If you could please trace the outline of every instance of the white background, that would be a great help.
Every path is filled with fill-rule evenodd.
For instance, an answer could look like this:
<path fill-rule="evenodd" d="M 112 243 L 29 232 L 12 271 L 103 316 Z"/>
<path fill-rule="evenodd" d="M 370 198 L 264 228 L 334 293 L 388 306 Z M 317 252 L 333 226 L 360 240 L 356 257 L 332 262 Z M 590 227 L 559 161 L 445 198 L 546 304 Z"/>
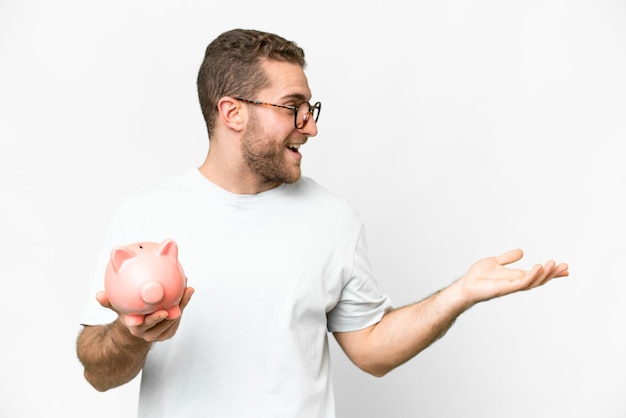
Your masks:
<path fill-rule="evenodd" d="M 622 1 L 510 1 L 260 2 L 156 1 L 0 0 L 0 182 L 2 354 L 0 358 L 0 416 L 9 418 L 53 416 L 128 417 L 134 416 L 138 382 L 99 394 L 85 382 L 74 351 L 79 321 L 106 223 L 120 197 L 160 175 L 201 164 L 208 145 L 195 90 L 195 79 L 206 45 L 221 32 L 236 27 L 266 29 L 298 42 L 307 52 L 309 82 L 315 99 L 323 102 L 318 135 L 303 148 L 305 174 L 347 198 L 365 219 L 372 260 L 381 288 L 399 305 L 419 300 L 462 275 L 474 260 L 520 247 L 527 255 L 515 265 L 525 268 L 552 258 L 570 264 L 571 276 L 536 290 L 483 303 L 461 316 L 445 338 L 380 380 L 359 371 L 332 345 L 338 413 L 342 417 L 536 417 L 584 417 L 621 418 L 626 417 L 626 340 L 624 336 L 625 181 L 624 148 L 626 129 L 626 3 Z"/>

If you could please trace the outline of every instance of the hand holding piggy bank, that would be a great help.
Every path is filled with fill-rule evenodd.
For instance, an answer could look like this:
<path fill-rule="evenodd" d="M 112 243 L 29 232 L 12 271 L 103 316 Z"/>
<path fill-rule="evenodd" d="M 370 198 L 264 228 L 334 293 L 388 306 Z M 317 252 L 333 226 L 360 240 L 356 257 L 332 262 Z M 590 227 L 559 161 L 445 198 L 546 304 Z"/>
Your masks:
<path fill-rule="evenodd" d="M 145 315 L 161 310 L 167 310 L 169 319 L 176 319 L 182 315 L 179 305 L 188 281 L 178 260 L 178 247 L 174 240 L 168 239 L 161 243 L 151 242 L 134 243 L 127 246 L 120 246 L 113 248 L 110 260 L 105 271 L 105 292 L 111 305 L 122 317 L 128 326 L 134 326 L 143 324 Z"/>

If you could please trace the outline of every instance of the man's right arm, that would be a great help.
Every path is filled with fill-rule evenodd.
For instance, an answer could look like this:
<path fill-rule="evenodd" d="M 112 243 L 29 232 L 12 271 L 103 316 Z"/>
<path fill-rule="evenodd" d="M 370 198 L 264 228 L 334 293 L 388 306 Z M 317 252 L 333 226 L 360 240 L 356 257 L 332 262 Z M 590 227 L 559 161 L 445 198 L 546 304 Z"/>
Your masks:
<path fill-rule="evenodd" d="M 96 389 L 102 392 L 129 382 L 137 375 L 142 368 L 152 343 L 132 335 L 127 327 L 119 319 L 107 325 L 85 326 L 79 336 L 77 343 L 77 351 L 78 357 L 84 367 L 84 375 L 87 381 Z"/>
<path fill-rule="evenodd" d="M 77 342 L 77 355 L 84 367 L 84 375 L 87 381 L 98 391 L 104 391 L 127 383 L 135 377 L 143 367 L 148 353 L 153 342 L 166 340 L 174 336 L 178 328 L 182 316 L 176 319 L 167 319 L 168 312 L 164 309 L 145 316 L 142 325 L 132 326 L 127 326 L 121 317 L 108 325 L 93 325 L 85 326 L 79 335 Z M 179 304 L 181 311 L 185 309 L 194 291 L 192 287 L 187 287 Z M 102 306 L 113 309 L 104 292 L 98 292 L 97 299 Z"/>

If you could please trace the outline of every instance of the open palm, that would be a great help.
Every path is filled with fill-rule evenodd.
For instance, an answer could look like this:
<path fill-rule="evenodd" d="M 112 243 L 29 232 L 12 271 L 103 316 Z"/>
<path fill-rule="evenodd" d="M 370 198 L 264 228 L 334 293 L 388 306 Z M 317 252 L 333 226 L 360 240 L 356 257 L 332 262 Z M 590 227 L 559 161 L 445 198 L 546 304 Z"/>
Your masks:
<path fill-rule="evenodd" d="M 462 278 L 464 291 L 471 301 L 475 303 L 516 292 L 531 289 L 543 285 L 552 279 L 569 275 L 568 265 L 563 263 L 557 265 L 554 261 L 550 260 L 543 265 L 537 264 L 529 271 L 508 268 L 505 266 L 520 260 L 523 256 L 522 250 L 516 249 L 500 255 L 479 260 L 472 265 L 466 275 Z"/>

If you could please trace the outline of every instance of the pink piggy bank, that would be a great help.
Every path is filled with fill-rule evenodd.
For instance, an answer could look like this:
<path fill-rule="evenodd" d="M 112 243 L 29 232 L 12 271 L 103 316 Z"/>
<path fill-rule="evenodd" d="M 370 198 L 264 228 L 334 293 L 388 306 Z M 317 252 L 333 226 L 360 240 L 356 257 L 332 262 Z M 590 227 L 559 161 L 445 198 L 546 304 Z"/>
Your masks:
<path fill-rule="evenodd" d="M 121 315 L 128 326 L 134 326 L 143 324 L 145 315 L 164 309 L 168 311 L 168 318 L 173 319 L 179 318 L 181 314 L 179 303 L 183 295 L 187 282 L 183 269 L 178 260 L 178 247 L 174 240 L 168 239 L 161 243 L 151 242 L 134 243 L 127 246 L 120 246 L 113 248 L 110 260 L 105 271 L 105 292 L 111 304 Z"/>

